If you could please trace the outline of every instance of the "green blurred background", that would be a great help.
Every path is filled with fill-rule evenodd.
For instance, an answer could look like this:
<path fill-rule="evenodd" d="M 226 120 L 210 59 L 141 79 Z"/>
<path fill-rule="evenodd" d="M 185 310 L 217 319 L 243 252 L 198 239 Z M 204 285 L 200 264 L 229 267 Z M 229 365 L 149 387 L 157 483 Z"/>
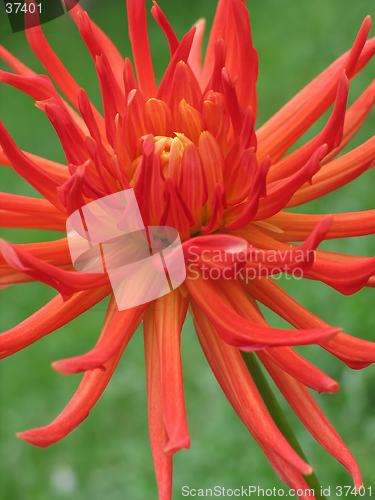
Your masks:
<path fill-rule="evenodd" d="M 77 500 L 121 499 L 138 500 L 158 498 L 148 435 L 142 333 L 138 331 L 130 343 L 106 391 L 85 422 L 65 439 L 47 449 L 38 449 L 16 438 L 15 432 L 47 424 L 57 416 L 69 400 L 80 380 L 80 376 L 62 376 L 52 370 L 49 365 L 54 360 L 80 354 L 90 349 L 97 340 L 107 304 L 101 303 L 81 317 L 25 350 L 1 362 L 0 411 L 0 500 L 46 500 L 67 498 Z M 296 0 L 248 0 L 254 41 L 260 59 L 258 127 L 330 63 L 350 47 L 364 17 L 374 12 L 374 4 L 369 0 L 316 0 L 311 2 Z M 182 334 L 182 352 L 188 419 L 192 442 L 191 449 L 180 452 L 175 458 L 173 499 L 182 498 L 181 489 L 184 485 L 194 488 L 257 486 L 264 488 L 283 487 L 262 453 L 227 402 L 206 362 L 189 319 Z M 335 395 L 315 395 L 319 404 L 351 449 L 363 472 L 366 486 L 374 486 L 375 412 L 374 367 L 356 373 L 319 348 L 308 347 L 298 349 L 307 358 L 340 382 L 341 390 Z M 318 282 L 282 282 L 293 297 L 329 323 L 344 327 L 346 332 L 374 341 L 374 290 L 366 289 L 351 297 L 346 297 Z M 42 112 L 34 107 L 32 99 L 1 83 L 0 94 L 0 116 L 20 147 L 53 160 L 64 162 L 63 152 L 52 127 Z M 97 106 L 101 107 L 97 80 L 91 59 L 70 17 L 66 15 L 45 25 L 44 30 L 51 45 Z M 31 314 L 55 295 L 53 290 L 41 284 L 25 284 L 2 290 L 0 305 L 1 331 L 13 326 Z M 370 171 L 347 187 L 303 207 L 304 212 L 333 212 L 373 209 L 375 172 Z M 297 420 L 283 400 L 279 399 L 323 487 L 351 484 L 351 479 L 344 469 L 319 446 Z M 109 34 L 124 55 L 131 56 L 127 32 L 125 0 L 81 1 L 91 17 Z M 210 29 L 216 5 L 216 0 L 160 0 L 160 5 L 180 38 L 198 18 L 205 17 Z M 0 43 L 36 71 L 43 72 L 42 67 L 28 47 L 24 33 L 12 34 L 2 6 L 0 10 Z M 159 81 L 168 62 L 168 44 L 150 15 L 149 29 L 156 74 Z M 328 242 L 323 248 L 361 255 L 375 255 L 374 237 Z M 1 191 L 33 196 L 33 190 L 5 167 L 1 167 Z M 59 238 L 59 233 L 9 230 L 1 230 L 1 236 L 15 243 Z M 371 63 L 352 84 L 350 98 L 351 103 L 373 79 L 375 64 Z M 374 133 L 375 117 L 373 112 L 352 145 L 361 143 Z M 277 317 L 264 312 L 275 327 L 284 324 Z M 304 138 L 320 130 L 326 119 L 326 115 Z M 147 1 L 148 11 L 153 2 Z"/>

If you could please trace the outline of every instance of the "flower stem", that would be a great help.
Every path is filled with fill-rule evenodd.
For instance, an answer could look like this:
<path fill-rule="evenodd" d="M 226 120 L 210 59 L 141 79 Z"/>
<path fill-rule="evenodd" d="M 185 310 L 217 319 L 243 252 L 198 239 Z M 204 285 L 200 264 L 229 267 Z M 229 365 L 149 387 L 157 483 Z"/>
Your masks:
<path fill-rule="evenodd" d="M 306 457 L 301 448 L 293 431 L 278 402 L 261 369 L 254 353 L 244 352 L 240 352 L 252 377 L 267 408 L 275 423 L 294 450 L 306 461 L 307 461 Z M 311 474 L 304 477 L 310 489 L 314 490 L 315 498 L 318 500 L 326 500 L 325 496 L 321 494 L 321 487 L 314 472 Z"/>

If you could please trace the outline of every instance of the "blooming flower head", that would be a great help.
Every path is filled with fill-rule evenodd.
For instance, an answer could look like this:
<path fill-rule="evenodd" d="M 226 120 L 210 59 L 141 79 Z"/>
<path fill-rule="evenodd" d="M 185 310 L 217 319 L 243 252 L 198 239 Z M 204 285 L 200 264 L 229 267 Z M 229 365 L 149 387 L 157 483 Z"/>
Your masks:
<path fill-rule="evenodd" d="M 347 111 L 349 83 L 375 54 L 375 39 L 367 40 L 371 19 L 365 18 L 351 49 L 309 84 L 264 125 L 256 131 L 258 60 L 252 42 L 248 12 L 244 0 L 220 0 L 203 63 L 201 54 L 205 22 L 199 21 L 180 41 L 155 1 L 151 12 L 167 38 L 171 58 L 160 84 L 156 84 L 148 40 L 145 4 L 139 0 L 127 0 L 128 19 L 135 69 L 128 58 L 124 60 L 110 40 L 78 5 L 69 10 L 95 63 L 103 102 L 103 117 L 51 49 L 32 13 L 26 14 L 26 34 L 30 45 L 50 76 L 36 74 L 0 46 L 0 55 L 15 72 L 0 71 L 0 80 L 30 95 L 52 124 L 64 149 L 67 164 L 59 164 L 20 150 L 0 121 L 0 162 L 14 169 L 44 197 L 36 198 L 0 193 L 2 227 L 35 228 L 65 232 L 67 218 L 90 202 L 133 188 L 145 226 L 169 226 L 178 230 L 185 256 L 187 278 L 182 286 L 157 300 L 119 311 L 106 274 L 76 272 L 73 267 L 66 236 L 54 241 L 17 245 L 1 240 L 0 286 L 39 280 L 55 288 L 59 294 L 32 316 L 0 335 L 0 354 L 6 358 L 79 316 L 107 296 L 111 296 L 102 331 L 91 352 L 53 363 L 53 369 L 65 374 L 84 372 L 79 388 L 63 412 L 50 425 L 18 434 L 25 440 L 43 448 L 63 438 L 85 418 L 106 387 L 127 344 L 142 321 L 144 334 L 150 436 L 160 499 L 171 499 L 173 454 L 190 446 L 184 399 L 179 339 L 186 314 L 191 313 L 202 349 L 227 398 L 280 477 L 292 489 L 304 491 L 309 487 L 305 477 L 312 473 L 312 467 L 298 455 L 273 420 L 259 392 L 259 382 L 251 368 L 256 355 L 303 424 L 317 441 L 349 470 L 357 489 L 362 485 L 361 473 L 354 459 L 307 389 L 331 393 L 337 391 L 339 384 L 299 355 L 292 346 L 316 343 L 352 368 L 363 368 L 374 361 L 375 346 L 327 324 L 292 299 L 272 277 L 281 274 L 320 281 L 348 296 L 367 286 L 374 286 L 375 258 L 363 258 L 317 250 L 323 240 L 374 234 L 374 211 L 320 215 L 289 212 L 285 209 L 302 205 L 347 184 L 374 165 L 375 137 L 337 158 L 360 127 L 374 103 L 373 83 Z M 320 133 L 291 153 L 287 151 L 333 103 L 333 109 Z M 291 329 L 273 329 L 264 318 L 258 304 L 263 304 L 293 325 Z"/>

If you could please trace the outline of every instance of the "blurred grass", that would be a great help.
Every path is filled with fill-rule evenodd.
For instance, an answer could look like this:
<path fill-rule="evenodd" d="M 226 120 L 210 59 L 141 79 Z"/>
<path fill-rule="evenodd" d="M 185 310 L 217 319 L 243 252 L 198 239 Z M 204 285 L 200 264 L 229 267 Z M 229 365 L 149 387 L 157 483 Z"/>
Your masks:
<path fill-rule="evenodd" d="M 96 343 L 105 312 L 105 304 L 101 303 L 81 317 L 20 353 L 1 361 L 0 420 L 0 500 L 45 500 L 67 498 L 78 500 L 120 499 L 141 500 L 157 497 L 157 493 L 148 438 L 142 332 L 138 331 L 130 343 L 109 386 L 87 420 L 68 437 L 47 449 L 38 449 L 15 438 L 14 432 L 49 423 L 63 408 L 78 385 L 81 376 L 64 377 L 50 369 L 52 360 L 84 353 Z M 330 0 L 310 2 L 270 0 L 248 0 L 254 41 L 260 60 L 258 125 L 262 124 L 289 99 L 336 58 L 350 47 L 365 15 L 374 13 L 371 1 Z M 189 319 L 182 335 L 182 351 L 187 410 L 192 441 L 191 450 L 181 452 L 175 457 L 174 498 L 182 498 L 181 486 L 208 488 L 218 485 L 229 487 L 256 485 L 264 488 L 283 487 L 258 447 L 245 430 L 222 394 L 203 356 Z M 363 471 L 366 486 L 374 485 L 375 418 L 374 367 L 355 373 L 320 348 L 308 347 L 299 349 L 307 358 L 341 383 L 339 394 L 317 396 L 320 405 L 349 446 Z M 319 283 L 282 280 L 282 284 L 292 296 L 331 324 L 343 326 L 348 333 L 375 341 L 373 329 L 373 290 L 366 289 L 351 297 L 345 297 Z M 52 128 L 42 112 L 34 107 L 32 99 L 3 84 L 0 88 L 0 116 L 20 147 L 54 160 L 65 161 L 62 149 Z M 44 31 L 54 49 L 97 106 L 101 107 L 99 90 L 93 64 L 75 27 L 68 15 L 45 25 Z M 30 315 L 55 294 L 42 284 L 25 284 L 2 291 L 0 306 L 1 330 L 7 329 Z M 338 212 L 373 208 L 374 172 L 370 171 L 347 187 L 303 207 L 306 212 Z M 316 443 L 279 398 L 318 477 L 325 487 L 351 484 L 350 475 Z M 124 55 L 131 55 L 127 34 L 125 1 L 93 2 L 81 0 L 90 15 L 111 37 Z M 210 28 L 216 1 L 159 0 L 179 39 L 199 17 L 205 17 Z M 24 33 L 11 34 L 4 13 L 0 8 L 0 43 L 39 73 L 43 68 L 28 47 Z M 159 29 L 150 16 L 149 29 L 156 76 L 160 80 L 168 61 L 168 47 Z M 375 255 L 375 243 L 372 236 L 348 241 L 328 242 L 324 248 L 362 255 Z M 1 167 L 2 191 L 31 195 L 35 192 L 9 169 Z M 33 231 L 2 230 L 2 236 L 14 242 L 39 241 L 60 236 Z M 352 83 L 350 102 L 373 80 L 375 64 L 371 63 Z M 375 118 L 373 112 L 353 144 L 361 143 L 374 133 Z M 273 325 L 283 324 L 279 318 L 266 312 Z M 310 133 L 319 131 L 321 121 Z"/>

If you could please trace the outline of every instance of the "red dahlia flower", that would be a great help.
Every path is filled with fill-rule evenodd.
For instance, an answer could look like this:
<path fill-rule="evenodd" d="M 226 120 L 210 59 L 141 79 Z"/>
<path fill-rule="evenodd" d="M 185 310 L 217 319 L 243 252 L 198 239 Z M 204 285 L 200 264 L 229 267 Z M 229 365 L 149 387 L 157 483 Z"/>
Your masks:
<path fill-rule="evenodd" d="M 155 1 L 151 12 L 167 38 L 171 59 L 160 84 L 156 85 L 148 41 L 145 5 L 141 0 L 127 0 L 129 31 L 137 77 L 129 59 L 124 60 L 112 43 L 77 4 L 70 12 L 95 63 L 103 101 L 104 117 L 98 112 L 50 47 L 39 25 L 25 31 L 30 45 L 57 87 L 46 75 L 37 75 L 0 46 L 0 55 L 16 73 L 0 71 L 0 80 L 30 95 L 54 126 L 66 155 L 66 166 L 20 150 L 0 121 L 0 161 L 28 181 L 45 199 L 0 193 L 2 227 L 34 228 L 66 232 L 66 218 L 87 203 L 126 189 L 134 189 L 144 224 L 176 227 L 185 253 L 187 279 L 179 288 L 155 301 L 121 311 L 112 296 L 101 334 L 94 348 L 84 355 L 55 362 L 52 368 L 64 374 L 84 372 L 79 388 L 63 412 L 48 426 L 20 433 L 18 437 L 43 448 L 64 437 L 86 418 L 108 383 L 129 340 L 143 320 L 150 436 L 160 499 L 171 498 L 173 453 L 190 446 L 183 390 L 179 337 L 188 310 L 192 316 L 203 351 L 227 398 L 280 477 L 291 488 L 303 490 L 309 488 L 304 476 L 311 474 L 313 468 L 298 455 L 275 424 L 258 390 L 253 358 L 247 353 L 253 350 L 299 418 L 318 442 L 348 469 L 358 489 L 362 484 L 361 473 L 354 459 L 307 389 L 331 393 L 337 391 L 339 384 L 300 356 L 291 346 L 316 343 L 352 368 L 363 368 L 375 360 L 375 344 L 352 337 L 324 322 L 292 299 L 272 278 L 281 272 L 296 277 L 318 280 L 346 295 L 355 293 L 365 286 L 374 286 L 375 258 L 365 258 L 316 250 L 322 240 L 373 234 L 375 230 L 374 210 L 330 215 L 306 215 L 285 210 L 309 202 L 350 182 L 375 164 L 375 137 L 336 159 L 361 126 L 375 101 L 373 83 L 347 111 L 349 84 L 375 53 L 375 38 L 366 42 L 371 23 L 366 17 L 351 49 L 325 70 L 259 129 L 255 130 L 257 105 L 256 82 L 258 73 L 257 54 L 252 44 L 248 12 L 244 0 L 220 0 L 203 64 L 200 57 L 204 26 L 200 21 L 180 41 Z M 0 285 L 39 281 L 54 287 L 59 294 L 32 316 L 0 335 L 0 357 L 9 356 L 72 320 L 112 293 L 107 275 L 78 273 L 73 267 L 66 237 L 53 241 L 17 245 L 1 240 Z M 287 155 L 288 150 L 334 102 L 329 120 L 317 136 Z M 258 304 L 263 304 L 293 325 L 293 329 L 274 329 L 266 323 Z"/>

